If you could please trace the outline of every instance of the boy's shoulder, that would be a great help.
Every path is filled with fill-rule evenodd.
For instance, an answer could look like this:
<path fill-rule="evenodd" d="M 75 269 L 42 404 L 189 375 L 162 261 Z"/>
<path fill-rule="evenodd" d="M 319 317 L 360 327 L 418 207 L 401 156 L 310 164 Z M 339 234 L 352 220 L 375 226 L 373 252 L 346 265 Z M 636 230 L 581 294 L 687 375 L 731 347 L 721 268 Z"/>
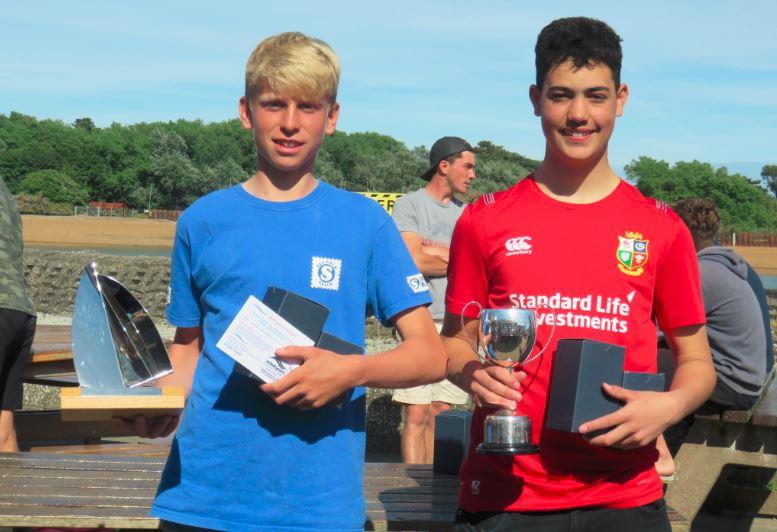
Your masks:
<path fill-rule="evenodd" d="M 659 223 L 663 223 L 671 225 L 683 225 L 682 221 L 672 208 L 664 201 L 643 194 L 633 185 L 623 180 L 620 187 L 622 193 L 631 204 L 630 207 L 639 209 L 639 214 L 650 217 Z"/>

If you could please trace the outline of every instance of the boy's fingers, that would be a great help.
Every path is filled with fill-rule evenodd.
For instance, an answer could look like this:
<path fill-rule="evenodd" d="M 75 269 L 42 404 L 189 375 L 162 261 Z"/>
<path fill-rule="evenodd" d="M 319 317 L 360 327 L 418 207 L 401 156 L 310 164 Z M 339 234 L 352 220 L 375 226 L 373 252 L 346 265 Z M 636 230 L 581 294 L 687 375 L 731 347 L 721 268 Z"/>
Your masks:
<path fill-rule="evenodd" d="M 585 434 L 591 432 L 606 429 L 621 424 L 625 419 L 624 415 L 622 410 L 617 410 L 616 412 L 603 416 L 582 424 L 578 429 L 581 434 Z"/>
<path fill-rule="evenodd" d="M 148 434 L 149 434 L 146 416 L 142 415 L 136 415 L 133 420 L 133 424 L 135 431 L 140 437 L 145 438 L 149 437 Z"/>
<path fill-rule="evenodd" d="M 287 347 L 280 348 L 275 351 L 276 356 L 286 361 L 292 361 L 300 363 L 300 364 L 309 359 L 318 355 L 321 349 L 310 346 L 285 346 Z"/>
<path fill-rule="evenodd" d="M 602 387 L 608 395 L 625 403 L 627 403 L 636 398 L 636 395 L 638 392 L 607 383 L 603 383 Z"/>

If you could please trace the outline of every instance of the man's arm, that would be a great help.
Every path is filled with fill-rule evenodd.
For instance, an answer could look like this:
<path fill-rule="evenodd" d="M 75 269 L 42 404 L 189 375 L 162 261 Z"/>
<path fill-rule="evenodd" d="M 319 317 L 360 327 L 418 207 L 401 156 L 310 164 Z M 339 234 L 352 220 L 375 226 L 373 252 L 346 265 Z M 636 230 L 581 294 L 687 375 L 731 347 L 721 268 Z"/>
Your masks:
<path fill-rule="evenodd" d="M 520 383 L 526 376 L 524 372 L 511 373 L 504 368 L 492 365 L 484 366 L 475 351 L 478 340 L 479 328 L 479 320 L 471 318 L 464 318 L 464 328 L 462 329 L 461 316 L 446 312 L 443 325 L 442 336 L 448 357 L 448 378 L 463 390 L 471 394 L 475 403 L 479 406 L 497 407 L 514 410 L 521 398 Z"/>
<path fill-rule="evenodd" d="M 342 395 L 346 391 L 356 386 L 371 386 L 389 388 L 410 387 L 442 380 L 445 376 L 447 358 L 440 338 L 427 309 L 423 307 L 414 307 L 395 316 L 392 320 L 404 339 L 397 347 L 379 354 L 363 356 L 353 355 L 340 355 L 319 348 L 292 346 L 278 350 L 277 354 L 283 358 L 303 362 L 300 366 L 276 382 L 262 385 L 261 389 L 279 404 L 285 404 L 302 409 L 319 408 Z"/>
<path fill-rule="evenodd" d="M 173 342 L 168 349 L 173 370 L 171 374 L 159 379 L 156 383 L 157 387 L 170 386 L 179 386 L 183 388 L 187 398 L 192 387 L 194 373 L 202 346 L 203 336 L 201 327 L 185 328 L 178 327 Z M 170 434 L 177 427 L 180 416 L 167 415 L 154 418 L 148 418 L 143 415 L 138 415 L 132 420 L 120 418 L 114 418 L 114 424 L 122 430 L 127 431 L 133 431 L 140 437 L 151 438 L 164 437 Z"/>
<path fill-rule="evenodd" d="M 435 252 L 423 245 L 423 240 L 419 234 L 409 231 L 403 231 L 401 236 L 410 253 L 413 260 L 419 271 L 427 278 L 434 277 L 445 277 L 447 274 L 448 263 L 447 252 L 447 248 L 440 248 L 445 250 L 445 254 Z"/>
<path fill-rule="evenodd" d="M 611 430 L 589 440 L 591 444 L 629 449 L 646 445 L 652 442 L 669 426 L 676 423 L 699 407 L 710 395 L 717 380 L 711 357 L 705 326 L 699 325 L 673 329 L 665 333 L 675 354 L 677 368 L 668 392 L 636 392 L 614 385 L 604 384 L 605 391 L 611 396 L 624 402 L 624 406 L 615 412 L 583 424 L 580 428 L 581 434 L 604 429 Z"/>

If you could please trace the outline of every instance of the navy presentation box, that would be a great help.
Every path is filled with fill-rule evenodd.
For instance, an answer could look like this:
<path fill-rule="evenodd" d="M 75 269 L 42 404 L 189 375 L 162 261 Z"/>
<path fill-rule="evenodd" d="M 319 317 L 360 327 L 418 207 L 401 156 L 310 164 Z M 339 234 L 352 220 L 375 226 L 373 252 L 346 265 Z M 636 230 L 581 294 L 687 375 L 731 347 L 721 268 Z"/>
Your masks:
<path fill-rule="evenodd" d="M 625 349 L 621 346 L 585 339 L 563 339 L 559 341 L 554 358 L 546 419 L 545 424 L 547 428 L 577 433 L 580 424 L 613 412 L 619 408 L 620 403 L 606 394 L 602 388 L 602 382 L 621 384 L 622 378 Z"/>
<path fill-rule="evenodd" d="M 613 412 L 622 406 L 620 402 L 606 394 L 602 387 L 605 382 L 638 391 L 664 391 L 665 382 L 663 374 L 636 372 L 623 372 L 625 349 L 621 346 L 585 339 L 563 339 L 559 341 L 553 364 L 545 426 L 550 429 L 572 432 L 578 432 L 579 426 L 584 423 Z"/>
<path fill-rule="evenodd" d="M 263 303 L 315 342 L 320 336 L 329 313 L 327 308 L 311 300 L 286 290 L 274 287 L 269 287 L 263 299 Z"/>
<path fill-rule="evenodd" d="M 364 354 L 361 347 L 343 340 L 331 334 L 322 331 L 325 322 L 329 314 L 329 310 L 321 304 L 289 291 L 274 287 L 269 287 L 262 302 L 315 342 L 315 346 L 340 354 Z M 235 370 L 240 373 L 257 380 L 261 380 L 242 365 L 236 363 Z"/>
<path fill-rule="evenodd" d="M 449 410 L 438 414 L 435 418 L 433 467 L 434 472 L 457 475 L 461 465 L 468 452 L 470 444 L 470 429 L 472 413 L 467 411 Z"/>

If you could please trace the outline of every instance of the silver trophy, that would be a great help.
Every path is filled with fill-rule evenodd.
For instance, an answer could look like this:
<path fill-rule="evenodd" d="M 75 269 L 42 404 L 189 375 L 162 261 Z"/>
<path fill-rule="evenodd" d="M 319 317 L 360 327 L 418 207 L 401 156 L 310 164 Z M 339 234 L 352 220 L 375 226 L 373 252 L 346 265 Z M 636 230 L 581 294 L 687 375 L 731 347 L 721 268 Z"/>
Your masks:
<path fill-rule="evenodd" d="M 72 321 L 72 354 L 79 384 L 79 388 L 62 388 L 60 392 L 62 419 L 66 421 L 86 421 L 109 420 L 113 417 L 131 418 L 139 413 L 154 416 L 180 413 L 185 401 L 183 389 L 175 386 L 149 387 L 150 383 L 172 372 L 172 366 L 164 343 L 146 310 L 134 296 L 116 279 L 99 273 L 93 261 L 86 265 L 78 286 Z"/>
<path fill-rule="evenodd" d="M 485 309 L 481 308 L 479 315 L 480 321 L 479 340 L 478 344 L 485 351 L 485 362 L 507 368 L 511 373 L 516 366 L 524 366 L 541 356 L 549 344 L 555 330 L 555 323 L 545 347 L 531 357 L 536 340 L 536 312 L 531 309 L 512 308 L 498 309 Z M 485 417 L 484 440 L 475 450 L 480 454 L 514 455 L 538 453 L 540 447 L 532 442 L 532 426 L 530 417 L 508 409 L 501 409 Z M 467 306 L 474 304 L 481 306 L 476 302 L 470 302 Z M 462 312 L 462 322 L 465 309 Z"/>

